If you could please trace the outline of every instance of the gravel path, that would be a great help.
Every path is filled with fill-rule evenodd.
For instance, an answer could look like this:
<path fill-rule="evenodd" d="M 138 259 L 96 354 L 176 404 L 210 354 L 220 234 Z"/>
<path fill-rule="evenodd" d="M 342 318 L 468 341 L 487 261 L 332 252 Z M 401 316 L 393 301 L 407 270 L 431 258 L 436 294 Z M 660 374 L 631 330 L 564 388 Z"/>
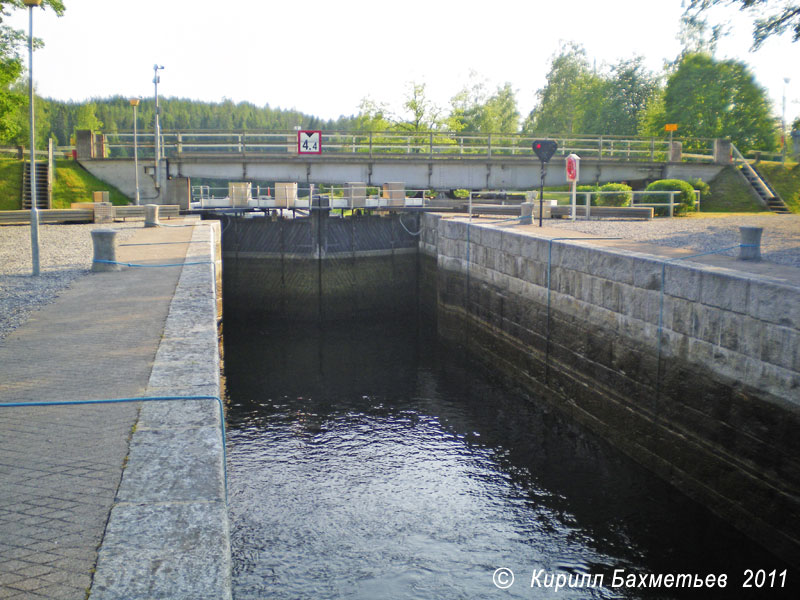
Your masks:
<path fill-rule="evenodd" d="M 655 219 L 651 221 L 629 220 L 580 220 L 574 221 L 554 219 L 546 224 L 550 227 L 557 227 L 566 231 L 577 231 L 604 237 L 617 237 L 659 245 L 685 248 L 701 252 L 705 252 L 733 246 L 740 243 L 739 226 L 763 227 L 762 242 L 762 258 L 767 261 L 790 266 L 800 267 L 800 215 L 767 215 L 757 215 L 693 218 Z M 738 256 L 738 249 L 722 253 L 732 256 Z"/>
<path fill-rule="evenodd" d="M 25 322 L 30 314 L 43 305 L 52 301 L 77 278 L 90 273 L 93 254 L 91 231 L 98 225 L 39 225 L 40 247 L 40 276 L 35 278 L 31 275 L 32 268 L 30 226 L 0 226 L 0 340 Z M 141 223 L 117 224 L 113 227 L 118 230 L 117 241 L 121 242 L 130 238 L 136 228 L 141 228 Z"/>

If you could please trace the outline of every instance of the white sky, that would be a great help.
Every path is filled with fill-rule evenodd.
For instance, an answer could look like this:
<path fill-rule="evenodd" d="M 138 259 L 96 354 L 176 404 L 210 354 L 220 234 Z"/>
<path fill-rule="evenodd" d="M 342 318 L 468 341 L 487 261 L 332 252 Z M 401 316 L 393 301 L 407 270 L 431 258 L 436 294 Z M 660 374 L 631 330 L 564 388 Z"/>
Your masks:
<path fill-rule="evenodd" d="M 535 106 L 535 91 L 544 85 L 549 63 L 561 40 L 581 43 L 598 66 L 642 54 L 649 68 L 659 72 L 665 60 L 672 60 L 681 48 L 676 38 L 682 9 L 680 0 L 573 0 L 567 3 L 549 0 L 402 0 L 390 3 L 373 0 L 237 0 L 66 0 L 67 12 L 59 19 L 50 11 L 34 10 L 34 34 L 47 44 L 34 56 L 34 73 L 38 94 L 64 100 L 112 96 L 153 96 L 153 63 L 166 66 L 161 73 L 160 95 L 215 101 L 227 98 L 284 108 L 293 108 L 328 119 L 357 113 L 361 99 L 368 96 L 399 111 L 410 81 L 426 83 L 429 96 L 443 108 L 449 107 L 449 99 L 467 83 L 472 70 L 492 88 L 511 82 L 523 117 Z M 716 11 L 716 18 L 734 19 L 732 34 L 721 42 L 717 57 L 741 59 L 750 65 L 759 83 L 768 89 L 779 117 L 785 76 L 793 78 L 787 87 L 787 122 L 800 114 L 800 43 L 791 44 L 788 35 L 768 41 L 759 52 L 750 53 L 751 21 L 733 8 Z M 27 11 L 17 11 L 7 23 L 28 30 Z"/>

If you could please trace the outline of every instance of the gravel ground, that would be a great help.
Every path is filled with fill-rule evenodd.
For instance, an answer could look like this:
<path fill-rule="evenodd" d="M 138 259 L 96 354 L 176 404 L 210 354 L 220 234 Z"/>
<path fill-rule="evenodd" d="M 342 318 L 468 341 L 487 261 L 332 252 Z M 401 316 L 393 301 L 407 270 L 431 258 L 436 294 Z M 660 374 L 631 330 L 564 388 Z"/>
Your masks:
<path fill-rule="evenodd" d="M 32 311 L 52 301 L 77 278 L 90 272 L 93 251 L 90 232 L 97 225 L 40 225 L 40 245 L 41 277 L 31 277 L 30 230 L 28 226 L 0 226 L 0 340 L 24 323 Z M 739 225 L 759 226 L 764 228 L 762 243 L 762 255 L 765 260 L 781 264 L 800 267 L 800 215 L 783 216 L 756 215 L 710 218 L 682 218 L 645 221 L 603 220 L 583 221 L 552 220 L 548 225 L 569 231 L 578 231 L 604 237 L 617 237 L 667 246 L 688 248 L 700 252 L 710 251 L 739 244 Z M 130 238 L 141 223 L 114 225 L 119 231 L 117 241 L 122 242 Z M 739 251 L 733 250 L 727 253 L 734 257 Z"/>
<path fill-rule="evenodd" d="M 739 226 L 763 227 L 762 242 L 762 259 L 779 264 L 800 267 L 800 215 L 773 215 L 772 214 L 699 218 L 655 219 L 651 221 L 631 220 L 578 220 L 574 222 L 556 219 L 550 221 L 546 225 L 570 231 L 577 231 L 603 237 L 616 237 L 659 245 L 685 248 L 701 252 L 707 252 L 740 244 Z M 735 249 L 721 254 L 737 256 L 739 251 Z"/>
<path fill-rule="evenodd" d="M 39 225 L 40 249 L 40 277 L 33 278 L 32 273 L 30 226 L 0 226 L 0 340 L 25 322 L 30 314 L 43 305 L 52 301 L 77 278 L 90 273 L 93 254 L 92 241 L 90 232 L 98 225 Z M 114 225 L 119 232 L 116 239 L 119 243 L 130 238 L 136 228 L 141 228 L 141 223 Z"/>

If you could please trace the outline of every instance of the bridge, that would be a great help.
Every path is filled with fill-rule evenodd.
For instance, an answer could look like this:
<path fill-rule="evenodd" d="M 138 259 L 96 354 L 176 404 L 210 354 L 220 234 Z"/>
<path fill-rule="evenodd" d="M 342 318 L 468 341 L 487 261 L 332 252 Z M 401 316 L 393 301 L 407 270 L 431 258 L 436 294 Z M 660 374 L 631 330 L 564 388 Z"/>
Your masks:
<path fill-rule="evenodd" d="M 149 198 L 165 199 L 159 183 L 196 178 L 261 182 L 283 181 L 304 184 L 342 184 L 359 181 L 374 187 L 390 182 L 403 182 L 407 189 L 533 189 L 540 185 L 540 162 L 531 149 L 535 136 L 520 134 L 486 134 L 443 132 L 359 132 L 321 131 L 321 152 L 305 155 L 298 145 L 298 131 L 169 131 L 161 133 L 161 159 L 155 169 L 153 133 L 139 133 L 135 142 L 140 156 L 140 181 L 143 202 Z M 735 148 L 727 140 L 684 140 L 672 142 L 657 138 L 625 138 L 610 136 L 549 136 L 558 142 L 558 150 L 545 171 L 545 186 L 565 185 L 565 159 L 570 152 L 581 156 L 580 183 L 598 183 L 670 178 L 711 180 L 726 164 L 731 164 Z M 79 132 L 76 157 L 92 173 L 133 197 L 135 188 L 133 164 L 134 134 L 127 132 L 96 134 Z"/>

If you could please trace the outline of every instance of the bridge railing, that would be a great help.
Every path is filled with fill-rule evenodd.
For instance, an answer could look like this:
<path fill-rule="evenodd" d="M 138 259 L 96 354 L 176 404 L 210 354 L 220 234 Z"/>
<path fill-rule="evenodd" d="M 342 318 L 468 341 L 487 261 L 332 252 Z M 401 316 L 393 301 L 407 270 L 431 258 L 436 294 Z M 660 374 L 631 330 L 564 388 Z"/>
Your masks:
<path fill-rule="evenodd" d="M 341 131 L 321 131 L 322 154 L 328 156 L 356 155 L 405 157 L 454 158 L 517 157 L 529 159 L 534 156 L 531 144 L 537 139 L 554 139 L 558 144 L 557 156 L 561 157 L 574 153 L 586 159 L 661 162 L 666 161 L 669 155 L 669 143 L 667 139 L 608 136 L 577 135 L 573 136 L 454 132 L 441 131 L 427 132 L 405 131 L 361 132 Z M 162 133 L 161 144 L 166 157 L 233 154 L 297 155 L 297 131 L 167 131 Z M 129 157 L 133 155 L 134 137 L 132 132 L 105 133 L 105 145 L 111 157 Z M 684 141 L 684 160 L 713 162 L 713 140 L 692 139 Z M 152 132 L 138 133 L 137 143 L 141 157 L 153 157 L 154 137 Z"/>

